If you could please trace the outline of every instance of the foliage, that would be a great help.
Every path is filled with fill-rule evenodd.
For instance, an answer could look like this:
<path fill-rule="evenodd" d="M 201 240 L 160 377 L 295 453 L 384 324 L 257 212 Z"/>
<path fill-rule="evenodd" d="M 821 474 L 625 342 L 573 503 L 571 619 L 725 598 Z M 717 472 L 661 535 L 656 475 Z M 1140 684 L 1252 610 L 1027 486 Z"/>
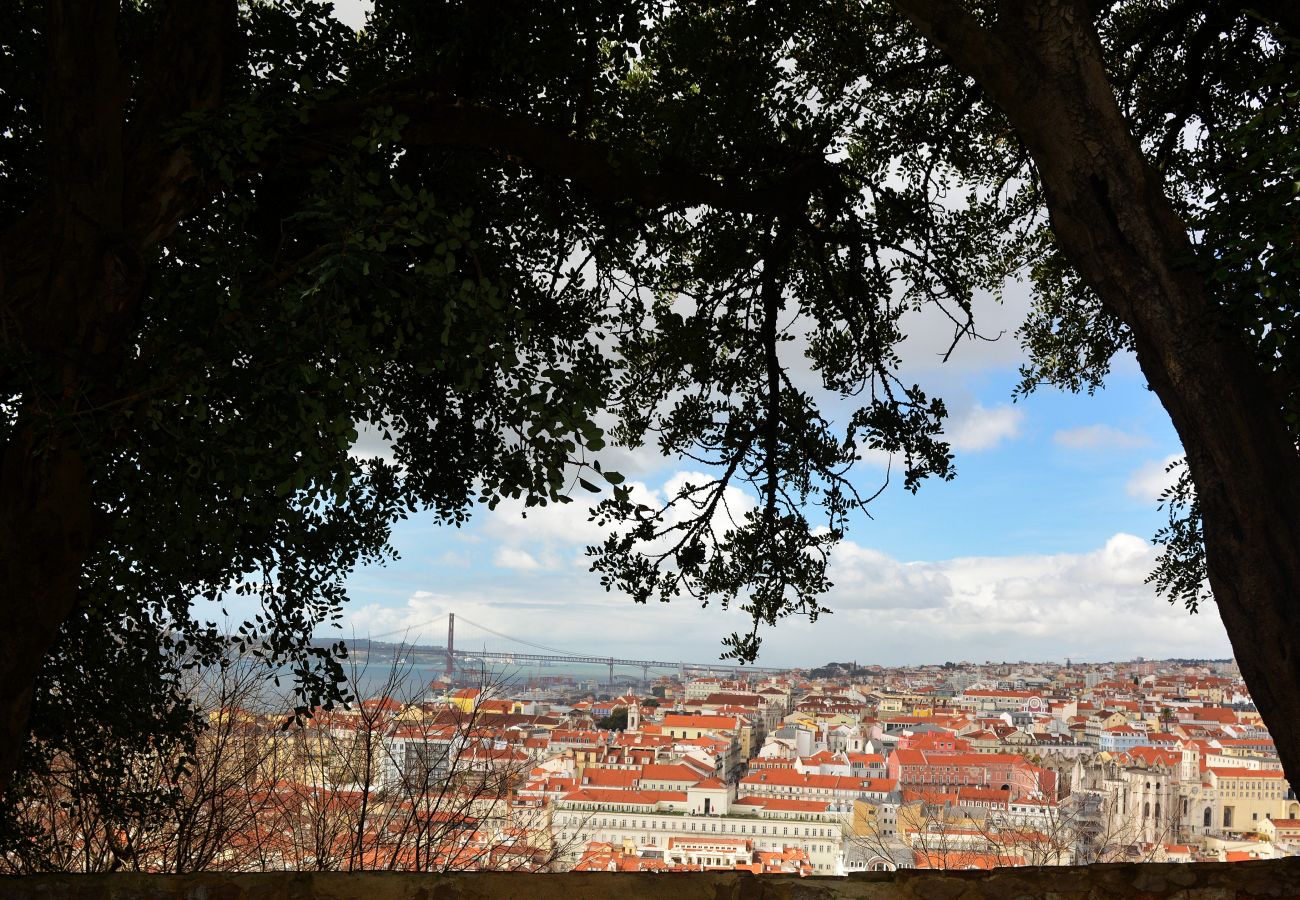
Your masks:
<path fill-rule="evenodd" d="M 323 712 L 298 724 L 287 713 L 287 692 L 270 687 L 260 666 L 230 646 L 217 665 L 188 670 L 184 690 L 206 713 L 184 756 L 166 742 L 133 749 L 115 773 L 83 768 L 83 758 L 54 755 L 44 773 L 25 773 L 24 805 L 12 811 L 26 839 L 8 842 L 0 856 L 2 873 L 137 871 L 154 872 L 395 869 L 409 871 L 445 871 L 465 869 L 548 869 L 568 847 L 561 841 L 537 840 L 546 829 L 543 809 L 512 803 L 512 791 L 526 780 L 533 761 L 514 742 L 504 750 L 486 735 L 510 739 L 487 714 L 419 705 L 407 692 L 411 668 L 394 660 L 384 671 L 368 672 L 366 664 L 349 661 L 344 673 L 349 694 L 365 696 L 367 682 L 376 695 L 348 711 Z M 479 686 L 485 700 L 509 690 L 506 682 L 486 681 Z M 129 746 L 112 734 L 105 748 L 125 752 Z"/>
<path fill-rule="evenodd" d="M 596 724 L 599 729 L 611 731 L 623 731 L 627 729 L 629 714 L 627 707 L 620 707 L 612 712 L 608 715 L 598 720 Z"/>
<path fill-rule="evenodd" d="M 830 662 L 809 671 L 808 676 L 815 679 L 832 679 L 857 677 L 866 674 L 866 670 L 854 662 Z"/>
<path fill-rule="evenodd" d="M 1189 613 L 1197 613 L 1203 603 L 1213 599 L 1208 586 L 1200 512 L 1194 489 L 1185 461 L 1180 460 L 1168 465 L 1166 473 L 1178 472 L 1175 482 L 1161 493 L 1160 504 L 1169 517 L 1167 523 L 1158 530 L 1153 540 L 1161 547 L 1154 571 L 1147 577 L 1147 583 L 1154 583 L 1171 602 L 1182 602 Z"/>

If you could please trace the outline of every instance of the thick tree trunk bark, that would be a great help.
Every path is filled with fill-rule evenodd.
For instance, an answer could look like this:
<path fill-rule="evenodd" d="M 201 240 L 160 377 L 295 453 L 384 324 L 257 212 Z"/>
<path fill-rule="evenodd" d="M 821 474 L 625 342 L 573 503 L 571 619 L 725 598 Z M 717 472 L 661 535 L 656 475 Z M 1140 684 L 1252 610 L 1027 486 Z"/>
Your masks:
<path fill-rule="evenodd" d="M 0 607 L 5 626 L 0 631 L 0 770 L 0 791 L 7 786 L 26 742 L 28 719 L 34 685 L 44 658 L 56 641 L 59 628 L 75 607 L 79 577 L 89 544 L 90 504 L 88 475 L 75 451 L 34 440 L 30 430 L 5 448 L 0 468 Z"/>
<path fill-rule="evenodd" d="M 206 195 L 189 155 L 158 137 L 178 115 L 219 104 L 236 29 L 235 0 L 164 0 L 155 48 L 136 76 L 143 89 L 127 122 L 129 78 L 118 56 L 118 0 L 49 0 L 49 64 L 43 108 L 48 191 L 37 207 L 0 237 L 0 346 L 22 369 L 0 370 L 1 386 L 19 401 L 18 419 L 0 453 L 0 689 L 0 791 L 9 784 L 27 738 L 31 697 L 44 658 L 54 647 L 60 626 L 76 610 L 81 572 L 93 547 L 93 475 L 82 433 L 89 409 L 110 397 L 130 346 L 130 335 L 144 292 L 146 254 Z"/>
<path fill-rule="evenodd" d="M 943 0 L 897 0 L 899 7 L 1003 108 L 1032 154 L 1044 186 L 1053 229 L 1066 256 L 1108 309 L 1131 328 L 1141 369 L 1169 413 L 1185 449 L 1203 514 L 1209 578 L 1219 610 L 1247 685 L 1274 738 L 1289 781 L 1300 786 L 1300 486 L 1300 456 L 1286 428 L 1270 376 L 1240 339 L 1223 327 L 1202 277 L 1191 264 L 1192 250 L 1186 228 L 1163 193 L 1159 177 L 1147 165 L 1119 109 L 1102 64 L 1101 50 L 1084 1 L 1044 0 L 1006 5 L 994 31 L 985 31 Z"/>
<path fill-rule="evenodd" d="M 66 0 L 50 3 L 50 58 L 45 105 L 50 190 L 42 204 L 0 239 L 0 318 L 7 359 L 22 376 L 6 371 L 6 389 L 18 391 L 16 422 L 0 452 L 0 665 L 0 789 L 8 785 L 27 738 L 27 722 L 34 686 L 43 659 L 54 645 L 60 626 L 75 609 L 80 575 L 91 545 L 91 480 L 77 435 L 77 416 L 122 352 L 113 347 L 115 321 L 138 299 L 142 282 L 123 233 L 123 167 L 124 90 L 116 49 L 117 3 L 107 0 Z"/>

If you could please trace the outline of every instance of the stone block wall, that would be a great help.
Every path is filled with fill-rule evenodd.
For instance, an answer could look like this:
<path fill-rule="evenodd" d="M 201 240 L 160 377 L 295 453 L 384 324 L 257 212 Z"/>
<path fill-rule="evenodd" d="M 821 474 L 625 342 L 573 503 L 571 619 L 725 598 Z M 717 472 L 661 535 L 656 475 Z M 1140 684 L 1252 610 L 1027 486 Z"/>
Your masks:
<path fill-rule="evenodd" d="M 466 873 L 443 875 L 396 873 L 307 873 L 207 874 L 164 876 L 122 873 L 109 875 L 51 875 L 0 879 L 0 900 L 335 900 L 760 900 L 1109 900 L 1114 897 L 1153 900 L 1238 900 L 1245 898 L 1300 898 L 1300 858 L 1225 864 L 1117 864 L 1082 867 L 1010 868 L 986 872 L 942 872 L 907 870 L 894 873 L 869 873 L 842 878 L 806 878 L 720 873 L 685 874 L 583 873 L 544 875 L 506 873 Z"/>

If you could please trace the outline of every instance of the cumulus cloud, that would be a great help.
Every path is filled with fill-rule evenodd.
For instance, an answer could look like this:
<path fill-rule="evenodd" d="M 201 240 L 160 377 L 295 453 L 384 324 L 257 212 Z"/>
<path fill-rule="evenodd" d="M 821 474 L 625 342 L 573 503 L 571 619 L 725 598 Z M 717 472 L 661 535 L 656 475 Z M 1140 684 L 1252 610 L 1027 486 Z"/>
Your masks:
<path fill-rule="evenodd" d="M 875 469 L 886 469 L 893 465 L 893 455 L 888 451 L 881 449 L 866 448 L 858 451 L 858 462 L 863 465 Z"/>
<path fill-rule="evenodd" d="M 847 542 L 835 549 L 829 576 L 836 586 L 827 602 L 834 608 L 855 609 L 915 609 L 940 607 L 952 596 L 952 586 L 946 575 L 922 564 L 901 564 L 881 552 Z"/>
<path fill-rule="evenodd" d="M 1024 416 L 1023 411 L 1008 404 L 988 408 L 977 404 L 967 412 L 954 419 L 946 430 L 947 439 L 953 448 L 960 451 L 978 451 L 990 449 L 1005 441 L 1019 437 Z"/>
<path fill-rule="evenodd" d="M 1096 424 L 1069 429 L 1058 430 L 1053 435 L 1053 440 L 1057 445 L 1070 449 L 1120 449 L 1147 446 L 1152 442 L 1144 435 L 1129 433 L 1105 424 Z"/>
<path fill-rule="evenodd" d="M 597 500 L 596 495 L 587 493 L 575 496 L 573 502 L 550 504 L 546 506 L 526 507 L 522 500 L 508 499 L 501 502 L 496 509 L 481 513 L 482 529 L 484 536 L 507 545 L 538 544 L 547 546 L 595 543 L 604 534 L 604 530 L 591 521 L 592 508 Z"/>
<path fill-rule="evenodd" d="M 863 621 L 875 637 L 890 635 L 877 651 L 898 661 L 932 661 L 940 658 L 999 659 L 1091 658 L 1095 659 L 1172 656 L 1221 656 L 1230 653 L 1221 624 L 1211 610 L 1193 617 L 1159 599 L 1144 581 L 1153 566 L 1156 549 L 1140 537 L 1120 532 L 1090 552 L 998 557 L 972 557 L 910 564 L 906 569 L 911 585 L 924 585 L 929 597 L 941 596 L 942 603 L 899 603 L 885 611 L 843 608 L 836 634 L 853 631 L 846 620 Z M 898 564 L 884 559 L 876 563 L 885 580 Z"/>
<path fill-rule="evenodd" d="M 544 568 L 543 564 L 527 551 L 507 546 L 497 548 L 493 556 L 493 564 L 498 567 L 522 571 L 535 571 Z"/>
<path fill-rule="evenodd" d="M 347 611 L 342 631 L 344 638 L 399 640 L 404 639 L 416 642 L 436 642 L 437 636 L 445 632 L 446 614 L 457 605 L 458 598 L 425 590 L 417 590 L 408 596 L 403 605 L 395 606 L 373 603 L 356 606 Z"/>
<path fill-rule="evenodd" d="M 950 317 L 933 304 L 925 304 L 919 309 L 905 314 L 901 323 L 906 339 L 898 350 L 907 375 L 919 377 L 940 370 L 957 375 L 997 368 L 1013 368 L 1026 360 L 1026 354 L 1015 333 L 1032 306 L 1032 289 L 1026 284 L 1009 279 L 1005 284 L 1001 300 L 986 292 L 977 292 L 973 298 L 972 310 L 977 332 L 982 338 L 964 338 L 953 347 L 955 325 Z"/>
<path fill-rule="evenodd" d="M 1171 464 L 1182 458 L 1182 453 L 1173 453 L 1160 460 L 1148 461 L 1131 474 L 1126 484 L 1126 492 L 1131 496 L 1139 499 L 1155 501 L 1165 490 L 1177 481 L 1177 471 L 1167 471 Z"/>

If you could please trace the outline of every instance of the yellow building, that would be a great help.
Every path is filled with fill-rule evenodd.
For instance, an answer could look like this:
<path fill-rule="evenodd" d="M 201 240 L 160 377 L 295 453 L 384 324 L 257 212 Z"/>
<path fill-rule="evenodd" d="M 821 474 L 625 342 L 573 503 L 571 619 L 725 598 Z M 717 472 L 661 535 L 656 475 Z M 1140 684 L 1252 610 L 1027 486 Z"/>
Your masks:
<path fill-rule="evenodd" d="M 475 688 L 466 688 L 455 691 L 448 696 L 448 702 L 463 713 L 468 714 L 474 711 L 482 697 L 482 690 Z"/>
<path fill-rule="evenodd" d="M 879 713 L 902 713 L 905 707 L 905 703 L 902 697 L 894 695 L 881 695 L 877 708 Z"/>
<path fill-rule="evenodd" d="M 1300 802 L 1289 798 L 1290 787 L 1281 770 L 1210 766 L 1206 770 L 1206 780 L 1214 792 L 1216 802 L 1210 827 L 1221 831 L 1237 833 L 1254 833 L 1265 818 L 1287 819 L 1300 817 Z"/>

